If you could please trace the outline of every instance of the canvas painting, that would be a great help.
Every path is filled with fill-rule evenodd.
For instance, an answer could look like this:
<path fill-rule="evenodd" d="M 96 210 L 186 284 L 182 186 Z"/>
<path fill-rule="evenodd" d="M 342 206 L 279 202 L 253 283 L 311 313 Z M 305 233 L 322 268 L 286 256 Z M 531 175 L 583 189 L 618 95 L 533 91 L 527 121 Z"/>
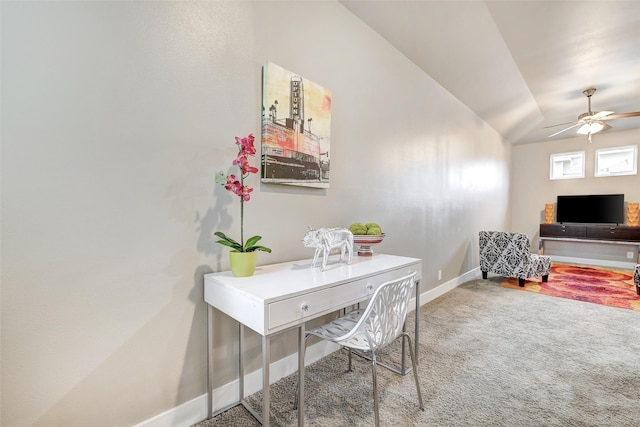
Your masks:
<path fill-rule="evenodd" d="M 262 148 L 261 157 L 261 182 L 322 188 L 329 188 L 330 164 L 330 149 L 331 94 L 329 90 L 268 61 L 263 68 Z"/>

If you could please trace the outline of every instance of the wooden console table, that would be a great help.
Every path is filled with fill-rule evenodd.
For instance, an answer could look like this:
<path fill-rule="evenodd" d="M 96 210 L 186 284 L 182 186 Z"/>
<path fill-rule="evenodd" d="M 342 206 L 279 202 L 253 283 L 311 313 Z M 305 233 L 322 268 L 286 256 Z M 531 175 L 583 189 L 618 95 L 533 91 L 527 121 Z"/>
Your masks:
<path fill-rule="evenodd" d="M 354 257 L 351 265 L 335 263 L 328 265 L 325 272 L 311 268 L 311 259 L 264 266 L 259 266 L 252 277 L 236 278 L 229 272 L 206 274 L 204 278 L 204 298 L 208 305 L 208 414 L 210 419 L 213 415 L 213 344 L 214 340 L 213 309 L 220 310 L 239 322 L 239 400 L 231 406 L 242 404 L 263 426 L 270 426 L 270 340 L 273 335 L 294 328 L 298 328 L 298 379 L 300 386 L 298 392 L 298 426 L 304 426 L 304 368 L 303 351 L 306 321 L 313 319 L 369 299 L 376 289 L 385 282 L 417 271 L 416 288 L 415 354 L 418 355 L 420 290 L 419 282 L 422 263 L 420 259 L 380 254 L 367 257 Z M 262 351 L 263 413 L 259 414 L 244 400 L 243 331 L 245 325 L 262 336 Z M 227 406 L 216 413 L 229 409 Z M 404 369 L 404 353 L 402 361 Z"/>
<path fill-rule="evenodd" d="M 544 251 L 544 240 L 557 241 L 566 241 L 590 243 L 601 243 L 631 246 L 638 250 L 638 263 L 640 263 L 640 227 L 576 224 L 564 224 L 557 223 L 553 224 L 540 224 L 540 239 L 539 250 Z"/>

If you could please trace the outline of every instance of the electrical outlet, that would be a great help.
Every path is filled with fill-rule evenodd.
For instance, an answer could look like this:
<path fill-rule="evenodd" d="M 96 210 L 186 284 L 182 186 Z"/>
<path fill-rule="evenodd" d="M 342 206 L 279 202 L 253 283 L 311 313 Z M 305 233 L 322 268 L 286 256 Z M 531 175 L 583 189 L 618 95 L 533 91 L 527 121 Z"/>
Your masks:
<path fill-rule="evenodd" d="M 633 259 L 634 253 L 632 252 L 627 252 L 627 259 Z"/>
<path fill-rule="evenodd" d="M 441 280 L 442 278 L 442 270 L 438 270 L 438 280 Z"/>

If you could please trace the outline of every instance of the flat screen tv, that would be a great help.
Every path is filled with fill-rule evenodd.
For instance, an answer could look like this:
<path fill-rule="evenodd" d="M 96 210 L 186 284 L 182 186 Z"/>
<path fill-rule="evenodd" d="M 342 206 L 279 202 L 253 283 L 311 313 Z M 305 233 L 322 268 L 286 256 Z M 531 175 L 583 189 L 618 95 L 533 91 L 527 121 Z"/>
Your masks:
<path fill-rule="evenodd" d="M 602 195 L 566 195 L 557 197 L 557 222 L 562 223 L 591 223 L 596 224 L 601 223 L 620 224 L 624 223 L 624 194 L 604 194 Z"/>

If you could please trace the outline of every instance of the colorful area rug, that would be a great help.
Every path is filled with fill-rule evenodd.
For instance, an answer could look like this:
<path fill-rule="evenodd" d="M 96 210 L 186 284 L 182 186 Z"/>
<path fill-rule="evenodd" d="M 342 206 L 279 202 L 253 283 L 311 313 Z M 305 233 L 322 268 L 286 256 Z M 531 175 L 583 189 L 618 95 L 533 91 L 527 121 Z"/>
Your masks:
<path fill-rule="evenodd" d="M 581 266 L 552 263 L 551 273 L 546 284 L 540 277 L 527 279 L 524 287 L 518 287 L 518 278 L 509 278 L 500 284 L 504 287 L 521 290 L 570 299 L 588 302 L 615 307 L 640 311 L 640 297 L 637 293 L 633 280 L 633 271 L 629 270 Z"/>

